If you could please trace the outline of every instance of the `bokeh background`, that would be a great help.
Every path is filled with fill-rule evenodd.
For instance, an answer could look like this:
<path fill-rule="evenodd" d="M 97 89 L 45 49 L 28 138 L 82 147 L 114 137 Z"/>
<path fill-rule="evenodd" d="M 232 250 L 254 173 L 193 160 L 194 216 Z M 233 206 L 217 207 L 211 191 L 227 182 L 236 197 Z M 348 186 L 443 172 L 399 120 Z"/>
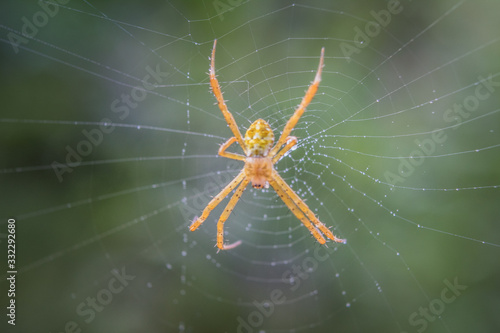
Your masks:
<path fill-rule="evenodd" d="M 5 313 L 7 304 L 7 219 L 16 219 L 16 326 L 10 326 L 2 312 L 1 332 L 498 332 L 500 301 L 499 153 L 500 139 L 500 30 L 498 1 L 323 1 L 101 1 L 7 1 L 0 4 L 0 90 L 1 264 L 0 300 Z M 207 72 L 213 40 L 218 39 L 216 66 L 226 101 L 243 132 L 255 119 L 266 118 L 278 134 L 314 77 L 321 47 L 326 49 L 323 79 L 317 95 L 292 134 L 299 138 L 298 146 L 275 166 L 325 224 L 348 243 L 322 248 L 272 191 L 247 189 L 225 226 L 227 244 L 242 239 L 242 245 L 230 251 L 216 253 L 215 228 L 222 204 L 194 234 L 187 228 L 208 202 L 241 168 L 242 164 L 216 156 L 218 146 L 231 135 L 210 91 Z M 380 17 L 394 11 L 377 26 L 374 14 Z"/>

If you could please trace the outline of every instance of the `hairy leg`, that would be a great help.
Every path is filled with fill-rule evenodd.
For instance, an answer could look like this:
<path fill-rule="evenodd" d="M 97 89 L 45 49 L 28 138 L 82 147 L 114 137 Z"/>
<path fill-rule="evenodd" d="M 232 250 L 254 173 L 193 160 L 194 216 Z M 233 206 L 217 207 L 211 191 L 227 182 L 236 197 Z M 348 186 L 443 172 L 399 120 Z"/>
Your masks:
<path fill-rule="evenodd" d="M 240 198 L 243 192 L 249 183 L 249 179 L 243 179 L 243 180 L 233 195 L 226 207 L 221 215 L 217 224 L 217 245 L 219 249 L 223 250 L 232 248 L 233 246 L 231 245 L 227 247 L 224 246 L 223 239 L 224 229 L 223 231 L 224 224 Z"/>
<path fill-rule="evenodd" d="M 290 198 L 300 209 L 312 222 L 318 229 L 330 239 L 336 242 L 345 243 L 345 239 L 339 239 L 320 221 L 318 219 L 315 215 L 306 204 L 290 187 L 279 175 L 274 169 L 273 172 L 273 180 L 281 187 L 282 187 L 285 192 Z"/>
<path fill-rule="evenodd" d="M 272 160 L 273 165 L 278 162 L 279 159 L 284 156 L 284 154 L 290 150 L 291 148 L 297 144 L 297 138 L 294 136 L 290 136 L 287 138 L 287 142 L 286 146 L 275 155 Z"/>
<path fill-rule="evenodd" d="M 271 179 L 270 184 L 275 190 L 280 197 L 287 206 L 292 213 L 307 227 L 312 234 L 318 241 L 321 244 L 325 244 L 326 242 L 325 238 L 323 237 L 302 212 L 289 197 L 286 193 L 284 189 L 275 181 Z"/>
<path fill-rule="evenodd" d="M 214 40 L 213 48 L 212 53 L 211 60 L 211 64 L 209 72 L 210 82 L 213 92 L 218 102 L 219 107 L 234 136 L 244 151 L 246 156 L 245 147 L 242 136 L 237 125 L 235 120 L 233 116 L 229 111 L 224 101 L 220 86 L 215 74 L 215 58 L 216 40 Z"/>
<path fill-rule="evenodd" d="M 220 146 L 218 153 L 221 156 L 232 159 L 238 160 L 245 161 L 245 156 L 239 154 L 228 152 L 226 152 L 226 149 L 232 144 L 237 141 L 236 137 L 232 137 L 225 142 L 225 143 Z"/>
<path fill-rule="evenodd" d="M 244 171 L 241 171 L 224 189 L 211 200 L 203 211 L 201 216 L 192 223 L 190 227 L 190 231 L 196 230 L 206 219 L 209 215 L 212 210 L 241 182 L 245 179 Z"/>
<path fill-rule="evenodd" d="M 293 129 L 296 125 L 308 105 L 309 105 L 316 93 L 321 79 L 322 68 L 324 63 L 324 48 L 322 48 L 321 53 L 319 65 L 316 74 L 315 79 L 309 87 L 304 97 L 292 116 L 288 121 L 284 128 L 282 133 L 278 141 L 269 154 L 270 158 L 274 156 L 285 142 L 287 138 Z"/>

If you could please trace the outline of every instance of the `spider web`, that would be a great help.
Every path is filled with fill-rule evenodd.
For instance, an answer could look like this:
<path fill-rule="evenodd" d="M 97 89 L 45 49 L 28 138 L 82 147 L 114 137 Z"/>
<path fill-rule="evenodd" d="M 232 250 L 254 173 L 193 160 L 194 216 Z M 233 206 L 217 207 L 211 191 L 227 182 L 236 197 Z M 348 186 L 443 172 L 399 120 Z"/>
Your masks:
<path fill-rule="evenodd" d="M 497 313 L 500 242 L 499 213 L 500 82 L 498 2 L 492 1 L 240 1 L 230 0 L 190 2 L 72 1 L 6 2 L 1 12 L 2 102 L 1 120 L 2 244 L 6 243 L 8 218 L 16 219 L 16 326 L 8 325 L 5 315 L 1 325 L 11 332 L 161 332 L 498 332 L 500 325 Z M 328 227 L 348 244 L 331 244 L 322 248 L 273 191 L 247 189 L 225 225 L 225 243 L 243 242 L 236 249 L 216 253 L 216 222 L 227 200 L 214 210 L 197 232 L 188 232 L 189 225 L 208 203 L 241 169 L 243 163 L 217 157 L 217 149 L 231 134 L 209 90 L 208 59 L 214 38 L 218 39 L 216 69 L 226 101 L 242 132 L 259 117 L 270 123 L 277 137 L 315 75 L 321 47 L 325 46 L 325 66 L 319 91 L 293 132 L 299 144 L 275 165 L 280 174 Z M 4 268 L 0 296 L 5 307 L 9 304 L 7 272 Z"/>

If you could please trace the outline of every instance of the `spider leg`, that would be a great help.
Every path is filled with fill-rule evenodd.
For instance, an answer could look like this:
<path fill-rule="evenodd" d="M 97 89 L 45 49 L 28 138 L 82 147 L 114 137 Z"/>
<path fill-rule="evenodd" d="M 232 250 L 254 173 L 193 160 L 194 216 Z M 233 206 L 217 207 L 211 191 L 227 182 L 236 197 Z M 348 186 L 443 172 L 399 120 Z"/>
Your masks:
<path fill-rule="evenodd" d="M 290 210 L 309 230 L 318 241 L 321 245 L 326 243 L 325 239 L 311 223 L 303 213 L 297 206 L 289 197 L 286 193 L 282 188 L 275 180 L 270 180 L 270 184 L 275 190 L 282 200 L 287 206 Z"/>
<path fill-rule="evenodd" d="M 232 144 L 237 141 L 237 137 L 232 137 L 225 142 L 225 143 L 220 146 L 218 154 L 221 156 L 232 159 L 238 160 L 245 161 L 246 157 L 242 155 L 234 153 L 228 152 L 226 152 L 226 149 Z"/>
<path fill-rule="evenodd" d="M 291 136 L 287 137 L 287 142 L 286 146 L 275 155 L 272 160 L 273 165 L 278 162 L 279 159 L 284 156 L 284 154 L 290 150 L 291 148 L 297 144 L 297 138 L 294 136 Z"/>
<path fill-rule="evenodd" d="M 242 148 L 246 156 L 246 151 L 242 136 L 237 125 L 235 120 L 233 116 L 229 111 L 225 103 L 220 86 L 215 74 L 215 54 L 216 44 L 217 40 L 214 40 L 213 48 L 211 56 L 211 63 L 209 73 L 210 83 L 213 93 L 218 101 L 218 105 L 224 117 L 234 136 Z"/>
<path fill-rule="evenodd" d="M 319 220 L 306 204 L 293 190 L 281 177 L 275 170 L 273 170 L 272 181 L 278 184 L 288 196 L 300 209 L 318 229 L 330 239 L 336 242 L 344 243 L 347 242 L 343 239 L 338 238 Z M 317 240 L 321 243 L 319 239 Z"/>
<path fill-rule="evenodd" d="M 211 200 L 203 211 L 201 216 L 194 221 L 190 227 L 190 231 L 195 231 L 206 219 L 209 215 L 212 210 L 241 182 L 245 177 L 244 171 L 241 171 L 224 189 Z"/>
<path fill-rule="evenodd" d="M 224 246 L 223 239 L 223 235 L 224 231 L 223 230 L 224 224 L 227 219 L 237 203 L 248 184 L 249 180 L 245 178 L 238 187 L 221 215 L 217 224 L 217 245 L 220 250 L 230 249 L 236 246 L 230 245 L 227 247 Z"/>
<path fill-rule="evenodd" d="M 282 133 L 278 141 L 269 153 L 269 156 L 272 157 L 276 154 L 281 147 L 286 141 L 288 136 L 296 125 L 306 108 L 310 103 L 317 91 L 321 78 L 322 69 L 324 62 L 324 48 L 322 48 L 321 53 L 319 65 L 316 74 L 315 79 L 309 87 L 304 97 L 292 116 L 288 121 L 284 128 Z"/>

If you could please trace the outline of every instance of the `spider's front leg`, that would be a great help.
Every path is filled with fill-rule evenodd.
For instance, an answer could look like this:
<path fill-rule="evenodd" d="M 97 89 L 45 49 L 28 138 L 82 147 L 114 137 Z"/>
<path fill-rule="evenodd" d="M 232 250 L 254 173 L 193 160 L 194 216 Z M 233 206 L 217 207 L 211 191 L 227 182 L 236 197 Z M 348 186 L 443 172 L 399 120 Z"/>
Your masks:
<path fill-rule="evenodd" d="M 282 145 L 285 143 L 289 136 L 289 135 L 299 120 L 304 112 L 306 108 L 310 103 L 315 95 L 318 89 L 321 79 L 322 69 L 324 62 L 324 49 L 322 47 L 321 52 L 319 65 L 314 80 L 308 89 L 304 97 L 292 116 L 288 121 L 284 128 L 280 137 L 275 147 L 274 146 L 269 154 L 270 156 L 274 156 Z"/>
<path fill-rule="evenodd" d="M 240 145 L 245 152 L 245 148 L 242 136 L 240 131 L 233 116 L 229 111 L 225 103 L 219 83 L 216 77 L 215 70 L 215 53 L 217 40 L 214 40 L 213 48 L 212 51 L 210 67 L 209 71 L 210 83 L 213 93 L 217 100 L 219 108 L 221 111 L 236 140 Z"/>

